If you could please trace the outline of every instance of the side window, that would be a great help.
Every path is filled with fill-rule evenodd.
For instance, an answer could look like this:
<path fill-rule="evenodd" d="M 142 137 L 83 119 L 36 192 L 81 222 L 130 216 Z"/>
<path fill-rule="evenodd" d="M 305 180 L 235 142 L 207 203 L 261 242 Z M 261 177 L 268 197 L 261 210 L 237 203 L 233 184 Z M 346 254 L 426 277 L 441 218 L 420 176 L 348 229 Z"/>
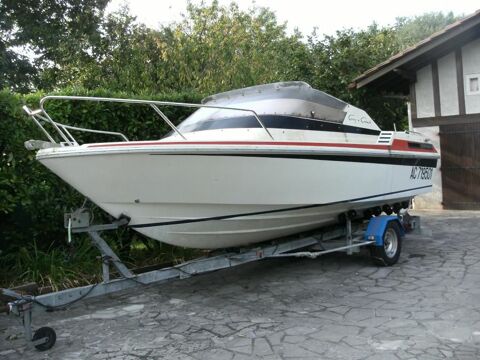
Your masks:
<path fill-rule="evenodd" d="M 466 95 L 480 95 L 480 74 L 469 74 L 471 75 L 466 75 Z"/>

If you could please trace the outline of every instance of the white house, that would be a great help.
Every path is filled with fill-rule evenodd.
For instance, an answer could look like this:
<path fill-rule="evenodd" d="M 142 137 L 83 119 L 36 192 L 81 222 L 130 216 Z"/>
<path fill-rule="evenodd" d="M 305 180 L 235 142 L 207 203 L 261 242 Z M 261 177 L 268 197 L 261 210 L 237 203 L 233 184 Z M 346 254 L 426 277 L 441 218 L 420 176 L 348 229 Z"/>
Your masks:
<path fill-rule="evenodd" d="M 354 80 L 352 86 L 358 88 L 367 87 L 390 93 L 409 95 L 410 130 L 421 132 L 430 138 L 442 155 L 434 181 L 434 191 L 430 194 L 416 199 L 416 206 L 422 208 L 480 209 L 480 10 L 453 24 L 369 70 Z"/>

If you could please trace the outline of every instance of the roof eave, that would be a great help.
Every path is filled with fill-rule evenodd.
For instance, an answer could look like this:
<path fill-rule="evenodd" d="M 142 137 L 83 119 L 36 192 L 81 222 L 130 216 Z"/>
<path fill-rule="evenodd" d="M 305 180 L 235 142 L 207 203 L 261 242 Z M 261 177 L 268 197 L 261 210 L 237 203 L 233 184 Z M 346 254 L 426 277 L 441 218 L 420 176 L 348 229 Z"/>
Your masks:
<path fill-rule="evenodd" d="M 471 29 L 480 24 L 480 10 L 470 16 L 461 20 L 457 23 L 450 26 L 442 30 L 428 38 L 409 48 L 393 56 L 387 60 L 368 70 L 353 80 L 353 82 L 349 84 L 349 89 L 359 89 L 370 84 L 381 77 L 390 72 L 397 70 L 401 71 L 400 67 L 408 63 L 418 57 L 432 50 L 450 40 Z"/>

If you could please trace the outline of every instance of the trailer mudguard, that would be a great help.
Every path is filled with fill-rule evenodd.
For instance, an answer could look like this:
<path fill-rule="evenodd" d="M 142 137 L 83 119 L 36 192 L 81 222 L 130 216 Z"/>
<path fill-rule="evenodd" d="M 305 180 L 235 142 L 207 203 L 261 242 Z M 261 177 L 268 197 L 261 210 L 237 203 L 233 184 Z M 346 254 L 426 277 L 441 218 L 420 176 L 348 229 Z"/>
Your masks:
<path fill-rule="evenodd" d="M 400 236 L 403 237 L 405 233 L 404 227 L 401 222 L 397 216 L 391 216 L 381 215 L 383 216 L 372 217 L 369 222 L 367 229 L 365 233 L 365 241 L 370 241 L 375 240 L 375 246 L 383 246 L 383 236 L 389 223 L 392 221 L 396 221 L 398 223 L 400 231 Z"/>

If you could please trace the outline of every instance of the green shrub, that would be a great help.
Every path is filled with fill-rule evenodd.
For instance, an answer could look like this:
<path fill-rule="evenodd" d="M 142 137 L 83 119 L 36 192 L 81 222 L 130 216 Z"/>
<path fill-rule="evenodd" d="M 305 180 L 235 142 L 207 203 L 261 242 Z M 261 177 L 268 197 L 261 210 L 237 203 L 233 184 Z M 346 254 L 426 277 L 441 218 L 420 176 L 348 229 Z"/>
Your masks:
<path fill-rule="evenodd" d="M 15 282 L 19 283 L 26 282 L 35 282 L 41 286 L 50 286 L 55 290 L 71 287 L 85 285 L 93 281 L 98 281 L 100 278 L 100 263 L 97 259 L 97 253 L 87 239 L 83 238 L 77 240 L 74 247 L 55 247 L 53 243 L 47 250 L 40 249 L 35 241 L 19 248 L 15 254 L 9 254 L 15 258 L 10 260 L 13 265 L 12 272 L 15 276 Z"/>
<path fill-rule="evenodd" d="M 26 104 L 32 109 L 38 108 L 43 93 L 22 95 L 0 90 L 0 271 L 0 281 L 11 283 L 6 279 L 10 276 L 19 276 L 23 280 L 38 280 L 48 285 L 51 281 L 41 279 L 50 276 L 60 286 L 67 285 L 58 280 L 63 276 L 71 280 L 73 273 L 67 271 L 61 260 L 66 251 L 66 233 L 63 227 L 63 213 L 81 205 L 84 198 L 69 186 L 37 162 L 33 151 L 27 151 L 24 147 L 24 141 L 31 139 L 47 140 L 44 135 L 22 110 L 22 106 Z M 52 101 L 45 104 L 45 108 L 54 120 L 70 125 L 105 130 L 119 131 L 125 134 L 132 140 L 158 139 L 171 130 L 150 107 L 143 105 L 131 105 L 74 101 Z M 200 103 L 201 95 L 193 93 L 175 93 L 171 94 L 143 95 L 137 98 L 184 102 Z M 113 93 L 101 89 L 94 91 L 72 88 L 63 90 L 57 94 L 72 95 L 129 98 L 133 96 L 122 93 Z M 126 257 L 131 240 L 139 239 L 139 235 L 128 229 L 112 234 L 112 238 L 120 245 L 120 250 Z M 181 121 L 191 113 L 192 109 L 173 107 L 161 107 L 165 114 L 175 122 Z M 99 140 L 95 135 L 77 132 L 73 135 L 79 142 Z M 98 221 L 105 220 L 105 215 L 99 212 Z M 109 137 L 100 140 L 118 141 Z M 53 269 L 60 268 L 54 277 Z M 38 267 L 32 266 L 38 260 Z M 67 272 L 59 276 L 63 270 Z"/>

